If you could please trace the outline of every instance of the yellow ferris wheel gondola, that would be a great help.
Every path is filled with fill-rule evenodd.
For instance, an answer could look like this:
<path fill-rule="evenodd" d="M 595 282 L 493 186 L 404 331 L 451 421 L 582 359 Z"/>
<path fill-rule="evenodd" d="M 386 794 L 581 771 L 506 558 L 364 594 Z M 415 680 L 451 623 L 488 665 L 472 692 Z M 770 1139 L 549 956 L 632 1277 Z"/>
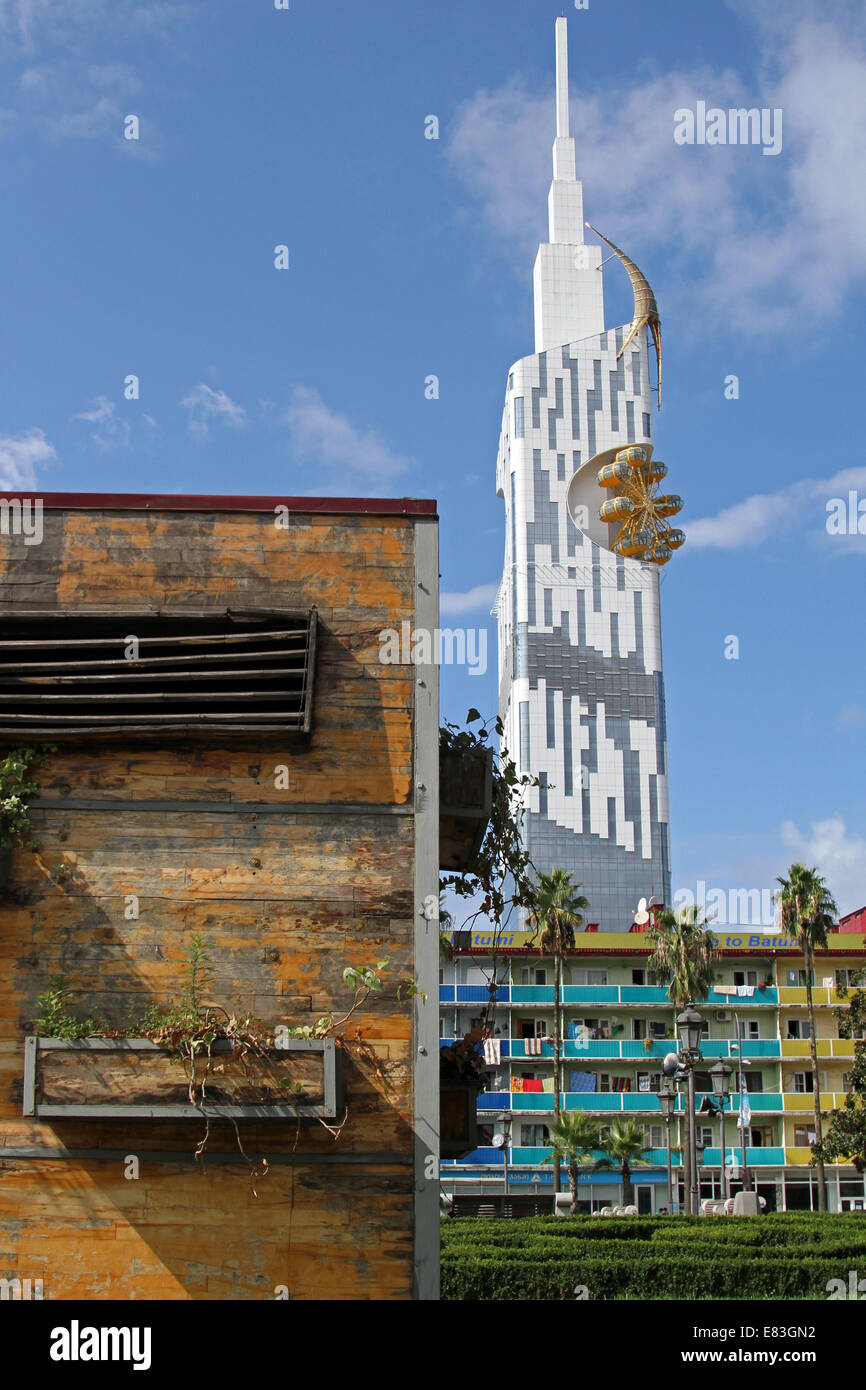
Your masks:
<path fill-rule="evenodd" d="M 647 460 L 646 450 L 640 446 L 629 446 L 629 447 L 618 450 L 615 457 L 615 462 L 625 463 L 632 468 L 638 468 L 645 464 Z"/>
<path fill-rule="evenodd" d="M 615 496 L 604 501 L 599 510 L 599 519 L 610 522 L 625 519 L 634 509 L 635 503 L 628 496 Z"/>
<path fill-rule="evenodd" d="M 675 515 L 682 509 L 683 499 L 677 495 L 669 494 L 654 497 L 654 509 L 658 516 L 665 518 Z"/>
<path fill-rule="evenodd" d="M 607 488 L 615 487 L 627 482 L 631 477 L 631 469 L 626 461 L 615 461 L 604 466 L 597 474 L 597 480 L 600 486 Z"/>
<path fill-rule="evenodd" d="M 643 556 L 653 546 L 654 536 L 650 531 L 639 531 L 625 534 L 615 542 L 614 549 L 617 553 L 630 557 Z"/>

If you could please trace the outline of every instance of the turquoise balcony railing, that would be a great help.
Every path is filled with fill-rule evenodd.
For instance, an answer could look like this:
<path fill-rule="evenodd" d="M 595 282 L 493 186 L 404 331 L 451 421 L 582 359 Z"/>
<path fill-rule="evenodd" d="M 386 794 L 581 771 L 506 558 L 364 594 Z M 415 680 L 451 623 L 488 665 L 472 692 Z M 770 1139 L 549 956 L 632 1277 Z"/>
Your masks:
<path fill-rule="evenodd" d="M 528 1004 L 528 1003 L 553 1005 L 555 998 L 554 986 L 530 985 L 511 985 L 511 998 L 513 1003 L 518 1004 Z"/>
<path fill-rule="evenodd" d="M 747 1164 L 748 1168 L 785 1165 L 785 1150 L 781 1147 L 746 1147 Z M 719 1167 L 721 1159 L 721 1151 L 720 1147 L 704 1149 L 701 1167 L 706 1168 Z M 726 1158 L 729 1163 L 732 1153 L 738 1164 L 742 1165 L 742 1148 L 726 1145 Z"/>

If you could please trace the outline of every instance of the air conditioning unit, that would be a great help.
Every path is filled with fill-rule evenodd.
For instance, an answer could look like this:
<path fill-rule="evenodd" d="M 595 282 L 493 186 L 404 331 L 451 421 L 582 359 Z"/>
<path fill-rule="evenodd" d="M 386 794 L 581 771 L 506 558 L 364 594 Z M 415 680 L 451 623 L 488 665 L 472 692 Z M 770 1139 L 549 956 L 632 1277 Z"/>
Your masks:
<path fill-rule="evenodd" d="M 730 1021 L 732 1015 L 731 1011 L 722 1009 L 723 1010 L 716 1010 L 714 1014 L 716 1021 L 723 1022 Z"/>

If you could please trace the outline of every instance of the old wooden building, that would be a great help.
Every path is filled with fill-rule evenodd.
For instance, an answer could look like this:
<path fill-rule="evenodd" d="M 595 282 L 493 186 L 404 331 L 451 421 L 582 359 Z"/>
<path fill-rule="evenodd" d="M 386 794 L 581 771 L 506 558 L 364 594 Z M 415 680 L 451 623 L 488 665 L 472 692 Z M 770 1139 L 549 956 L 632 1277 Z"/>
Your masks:
<path fill-rule="evenodd" d="M 435 666 L 382 661 L 382 631 L 436 628 L 438 583 L 436 504 L 427 501 L 238 497 L 44 495 L 39 537 L 25 535 L 7 506 L 0 542 L 0 760 L 15 749 L 49 746 L 29 812 L 37 845 L 0 856 L 0 1277 L 41 1280 L 44 1299 L 402 1299 L 438 1297 L 437 1077 L 438 857 L 437 673 Z M 204 1102 L 179 1061 L 136 1032 L 136 1021 L 183 997 L 194 937 L 207 944 L 203 1002 L 211 1018 L 258 1019 L 257 1029 L 283 1042 L 262 1056 L 215 1044 Z M 95 1022 L 83 1037 L 63 1037 L 66 1015 Z M 65 989 L 47 1023 L 45 996 L 60 976 Z"/>

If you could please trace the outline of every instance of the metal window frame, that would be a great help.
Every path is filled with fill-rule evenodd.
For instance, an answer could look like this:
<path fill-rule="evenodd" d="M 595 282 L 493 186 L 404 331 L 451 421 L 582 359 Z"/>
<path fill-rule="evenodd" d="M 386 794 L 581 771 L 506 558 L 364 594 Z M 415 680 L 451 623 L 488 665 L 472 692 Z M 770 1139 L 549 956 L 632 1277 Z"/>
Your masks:
<path fill-rule="evenodd" d="M 289 1055 L 294 1052 L 321 1053 L 323 1058 L 323 1099 L 320 1104 L 236 1105 L 207 1104 L 206 1110 L 191 1104 L 180 1105 L 42 1104 L 36 1096 L 40 1052 L 61 1051 L 98 1052 L 125 1051 L 170 1053 L 170 1050 L 143 1038 L 108 1038 L 94 1037 L 71 1040 L 28 1035 L 25 1039 L 23 1099 L 23 1116 L 38 1119 L 62 1118 L 75 1119 L 200 1119 L 202 1115 L 247 1120 L 337 1119 L 341 1115 L 345 1102 L 345 1087 L 342 1051 L 337 1049 L 333 1038 L 311 1039 L 292 1039 L 288 1048 L 275 1049 L 275 1055 Z M 229 1051 L 230 1044 L 214 1045 L 214 1053 Z"/>

